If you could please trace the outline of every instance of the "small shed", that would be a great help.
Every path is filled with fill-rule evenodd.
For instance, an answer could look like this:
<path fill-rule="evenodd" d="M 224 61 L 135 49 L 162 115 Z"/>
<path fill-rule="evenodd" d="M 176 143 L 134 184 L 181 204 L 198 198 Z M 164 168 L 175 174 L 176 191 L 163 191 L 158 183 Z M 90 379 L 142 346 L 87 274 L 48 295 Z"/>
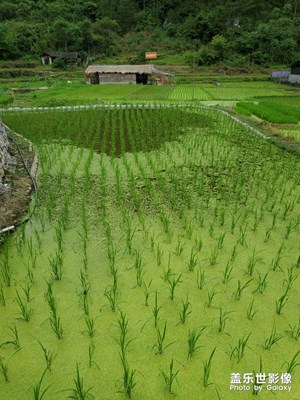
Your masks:
<path fill-rule="evenodd" d="M 156 69 L 153 65 L 90 65 L 85 72 L 87 84 L 147 84 L 151 83 L 162 84 L 170 84 L 170 77 L 175 75 Z"/>
<path fill-rule="evenodd" d="M 289 76 L 289 82 L 293 84 L 300 84 L 300 60 L 296 60 L 291 66 L 291 72 Z"/>
<path fill-rule="evenodd" d="M 80 60 L 80 56 L 78 52 L 62 52 L 46 51 L 41 54 L 42 65 L 43 63 L 43 65 L 47 64 L 52 65 L 55 59 L 60 59 L 64 61 L 68 64 L 71 65 L 75 65 L 79 64 Z"/>

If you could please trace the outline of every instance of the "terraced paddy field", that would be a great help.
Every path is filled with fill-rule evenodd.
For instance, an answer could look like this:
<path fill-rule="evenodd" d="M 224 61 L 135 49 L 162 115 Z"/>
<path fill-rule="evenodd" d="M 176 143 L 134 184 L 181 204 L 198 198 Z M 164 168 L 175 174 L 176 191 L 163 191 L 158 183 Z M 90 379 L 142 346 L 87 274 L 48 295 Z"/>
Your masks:
<path fill-rule="evenodd" d="M 249 100 L 256 101 L 261 98 L 289 98 L 292 103 L 292 98 L 297 98 L 297 93 L 289 90 L 290 88 L 285 85 L 281 85 L 266 80 L 249 82 L 233 81 L 222 81 L 223 78 L 213 77 L 205 82 L 190 84 L 175 84 L 167 86 L 145 85 L 86 85 L 82 81 L 77 79 L 69 80 L 62 80 L 44 82 L 43 90 L 35 90 L 23 93 L 17 92 L 14 97 L 12 105 L 23 106 L 56 106 L 86 104 L 98 104 L 116 102 L 132 103 L 137 101 L 142 103 L 149 102 L 170 102 L 178 104 L 184 102 L 205 102 L 220 103 L 231 106 L 232 103 L 241 100 Z M 6 91 L 1 94 L 1 86 L 0 89 L 0 104 L 2 95 L 4 100 L 9 95 L 9 91 L 7 85 L 4 87 Z M 33 81 L 28 88 L 25 83 L 23 89 L 38 89 Z"/>
<path fill-rule="evenodd" d="M 300 399 L 299 341 L 300 337 L 299 301 L 300 243 L 300 159 L 273 145 L 218 110 L 199 108 L 156 108 L 70 111 L 46 111 L 22 113 L 2 113 L 2 119 L 8 126 L 31 140 L 41 156 L 38 178 L 39 206 L 30 222 L 8 237 L 0 258 L 1 285 L 0 298 L 0 392 L 3 399 L 23 400 L 36 399 L 46 390 L 43 399 L 141 399 L 146 400 L 173 398 L 180 400 L 217 399 Z M 171 94 L 183 88 L 172 88 Z"/>

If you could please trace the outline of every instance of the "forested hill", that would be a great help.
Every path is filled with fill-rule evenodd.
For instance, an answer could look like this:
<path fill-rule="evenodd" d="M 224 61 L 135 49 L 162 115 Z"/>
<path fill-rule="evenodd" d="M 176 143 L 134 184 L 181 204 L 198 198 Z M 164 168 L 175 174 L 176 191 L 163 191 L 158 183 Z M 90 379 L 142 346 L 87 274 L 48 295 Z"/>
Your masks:
<path fill-rule="evenodd" d="M 289 63 L 298 57 L 300 42 L 300 0 L 287 1 L 277 0 L 262 1 L 258 0 L 97 0 L 90 1 L 80 0 L 20 0 L 10 1 L 0 0 L 0 59 L 4 60 L 36 56 L 45 50 L 81 51 L 82 55 L 109 56 L 124 53 L 132 55 L 132 61 L 139 61 L 139 54 L 146 50 L 155 50 L 168 54 L 185 53 L 187 61 L 193 53 L 194 62 L 200 65 L 210 64 L 222 61 L 230 63 Z"/>

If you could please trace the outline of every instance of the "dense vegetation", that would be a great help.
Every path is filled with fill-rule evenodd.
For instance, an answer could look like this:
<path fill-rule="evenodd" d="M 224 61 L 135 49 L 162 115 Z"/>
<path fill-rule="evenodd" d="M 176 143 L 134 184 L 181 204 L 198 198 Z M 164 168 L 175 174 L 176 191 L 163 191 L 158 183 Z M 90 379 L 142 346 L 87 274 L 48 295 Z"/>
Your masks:
<path fill-rule="evenodd" d="M 263 65 L 276 62 L 289 64 L 295 57 L 300 45 L 300 15 L 296 0 L 288 1 L 271 0 L 267 2 L 233 0 L 208 2 L 201 0 L 187 0 L 183 2 L 178 0 L 89 0 L 56 0 L 52 1 L 38 0 L 13 1 L 7 0 L 0 3 L 0 60 L 37 56 L 46 49 L 70 51 L 81 51 L 83 55 L 111 56 L 120 53 L 133 54 L 131 62 L 142 61 L 143 50 L 157 50 L 161 53 L 174 54 L 185 53 L 186 61 L 203 65 L 224 62 L 238 65 L 254 63 Z"/>

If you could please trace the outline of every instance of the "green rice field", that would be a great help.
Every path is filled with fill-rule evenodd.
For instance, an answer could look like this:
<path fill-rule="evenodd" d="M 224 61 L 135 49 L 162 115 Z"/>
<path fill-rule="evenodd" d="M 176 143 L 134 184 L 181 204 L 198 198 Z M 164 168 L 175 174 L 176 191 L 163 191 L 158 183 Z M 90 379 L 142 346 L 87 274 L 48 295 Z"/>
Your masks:
<path fill-rule="evenodd" d="M 120 102 L 130 103 L 135 102 L 170 102 L 178 104 L 184 102 L 235 102 L 243 100 L 256 100 L 260 98 L 282 98 L 292 102 L 292 98 L 297 98 L 297 93 L 289 92 L 286 86 L 277 84 L 267 80 L 249 82 L 233 81 L 222 81 L 223 78 L 213 77 L 205 82 L 190 84 L 174 84 L 166 86 L 148 85 L 150 86 L 130 85 L 87 85 L 79 79 L 50 79 L 38 83 L 34 81 L 21 83 L 17 82 L 10 85 L 22 89 L 33 89 L 27 93 L 15 93 L 12 105 L 19 106 L 55 106 Z M 3 103 L 10 93 L 9 86 L 2 86 L 2 94 L 0 85 L 0 101 L 3 95 Z M 43 89 L 38 91 L 37 83 Z"/>
<path fill-rule="evenodd" d="M 50 399 L 142 400 L 165 399 L 189 400 L 276 399 L 300 400 L 300 301 L 300 159 L 281 149 L 216 109 L 185 107 L 164 108 L 157 105 L 152 108 L 100 109 L 76 111 L 51 110 L 16 113 L 2 112 L 3 123 L 33 142 L 40 158 L 38 177 L 39 204 L 30 222 L 8 237 L 0 256 L 0 399 L 7 400 Z M 263 91 L 280 95 L 282 90 L 267 82 L 263 88 L 257 83 L 251 92 L 228 84 L 194 89 L 196 99 L 254 97 Z M 141 99 L 166 98 L 173 100 L 191 100 L 193 86 L 148 87 Z M 117 99 L 116 89 L 99 87 L 74 90 L 68 100 Z M 117 88 L 123 99 L 138 99 L 140 87 L 124 86 Z M 41 103 L 46 95 L 38 93 L 34 101 Z M 54 99 L 65 98 L 57 89 Z"/>

